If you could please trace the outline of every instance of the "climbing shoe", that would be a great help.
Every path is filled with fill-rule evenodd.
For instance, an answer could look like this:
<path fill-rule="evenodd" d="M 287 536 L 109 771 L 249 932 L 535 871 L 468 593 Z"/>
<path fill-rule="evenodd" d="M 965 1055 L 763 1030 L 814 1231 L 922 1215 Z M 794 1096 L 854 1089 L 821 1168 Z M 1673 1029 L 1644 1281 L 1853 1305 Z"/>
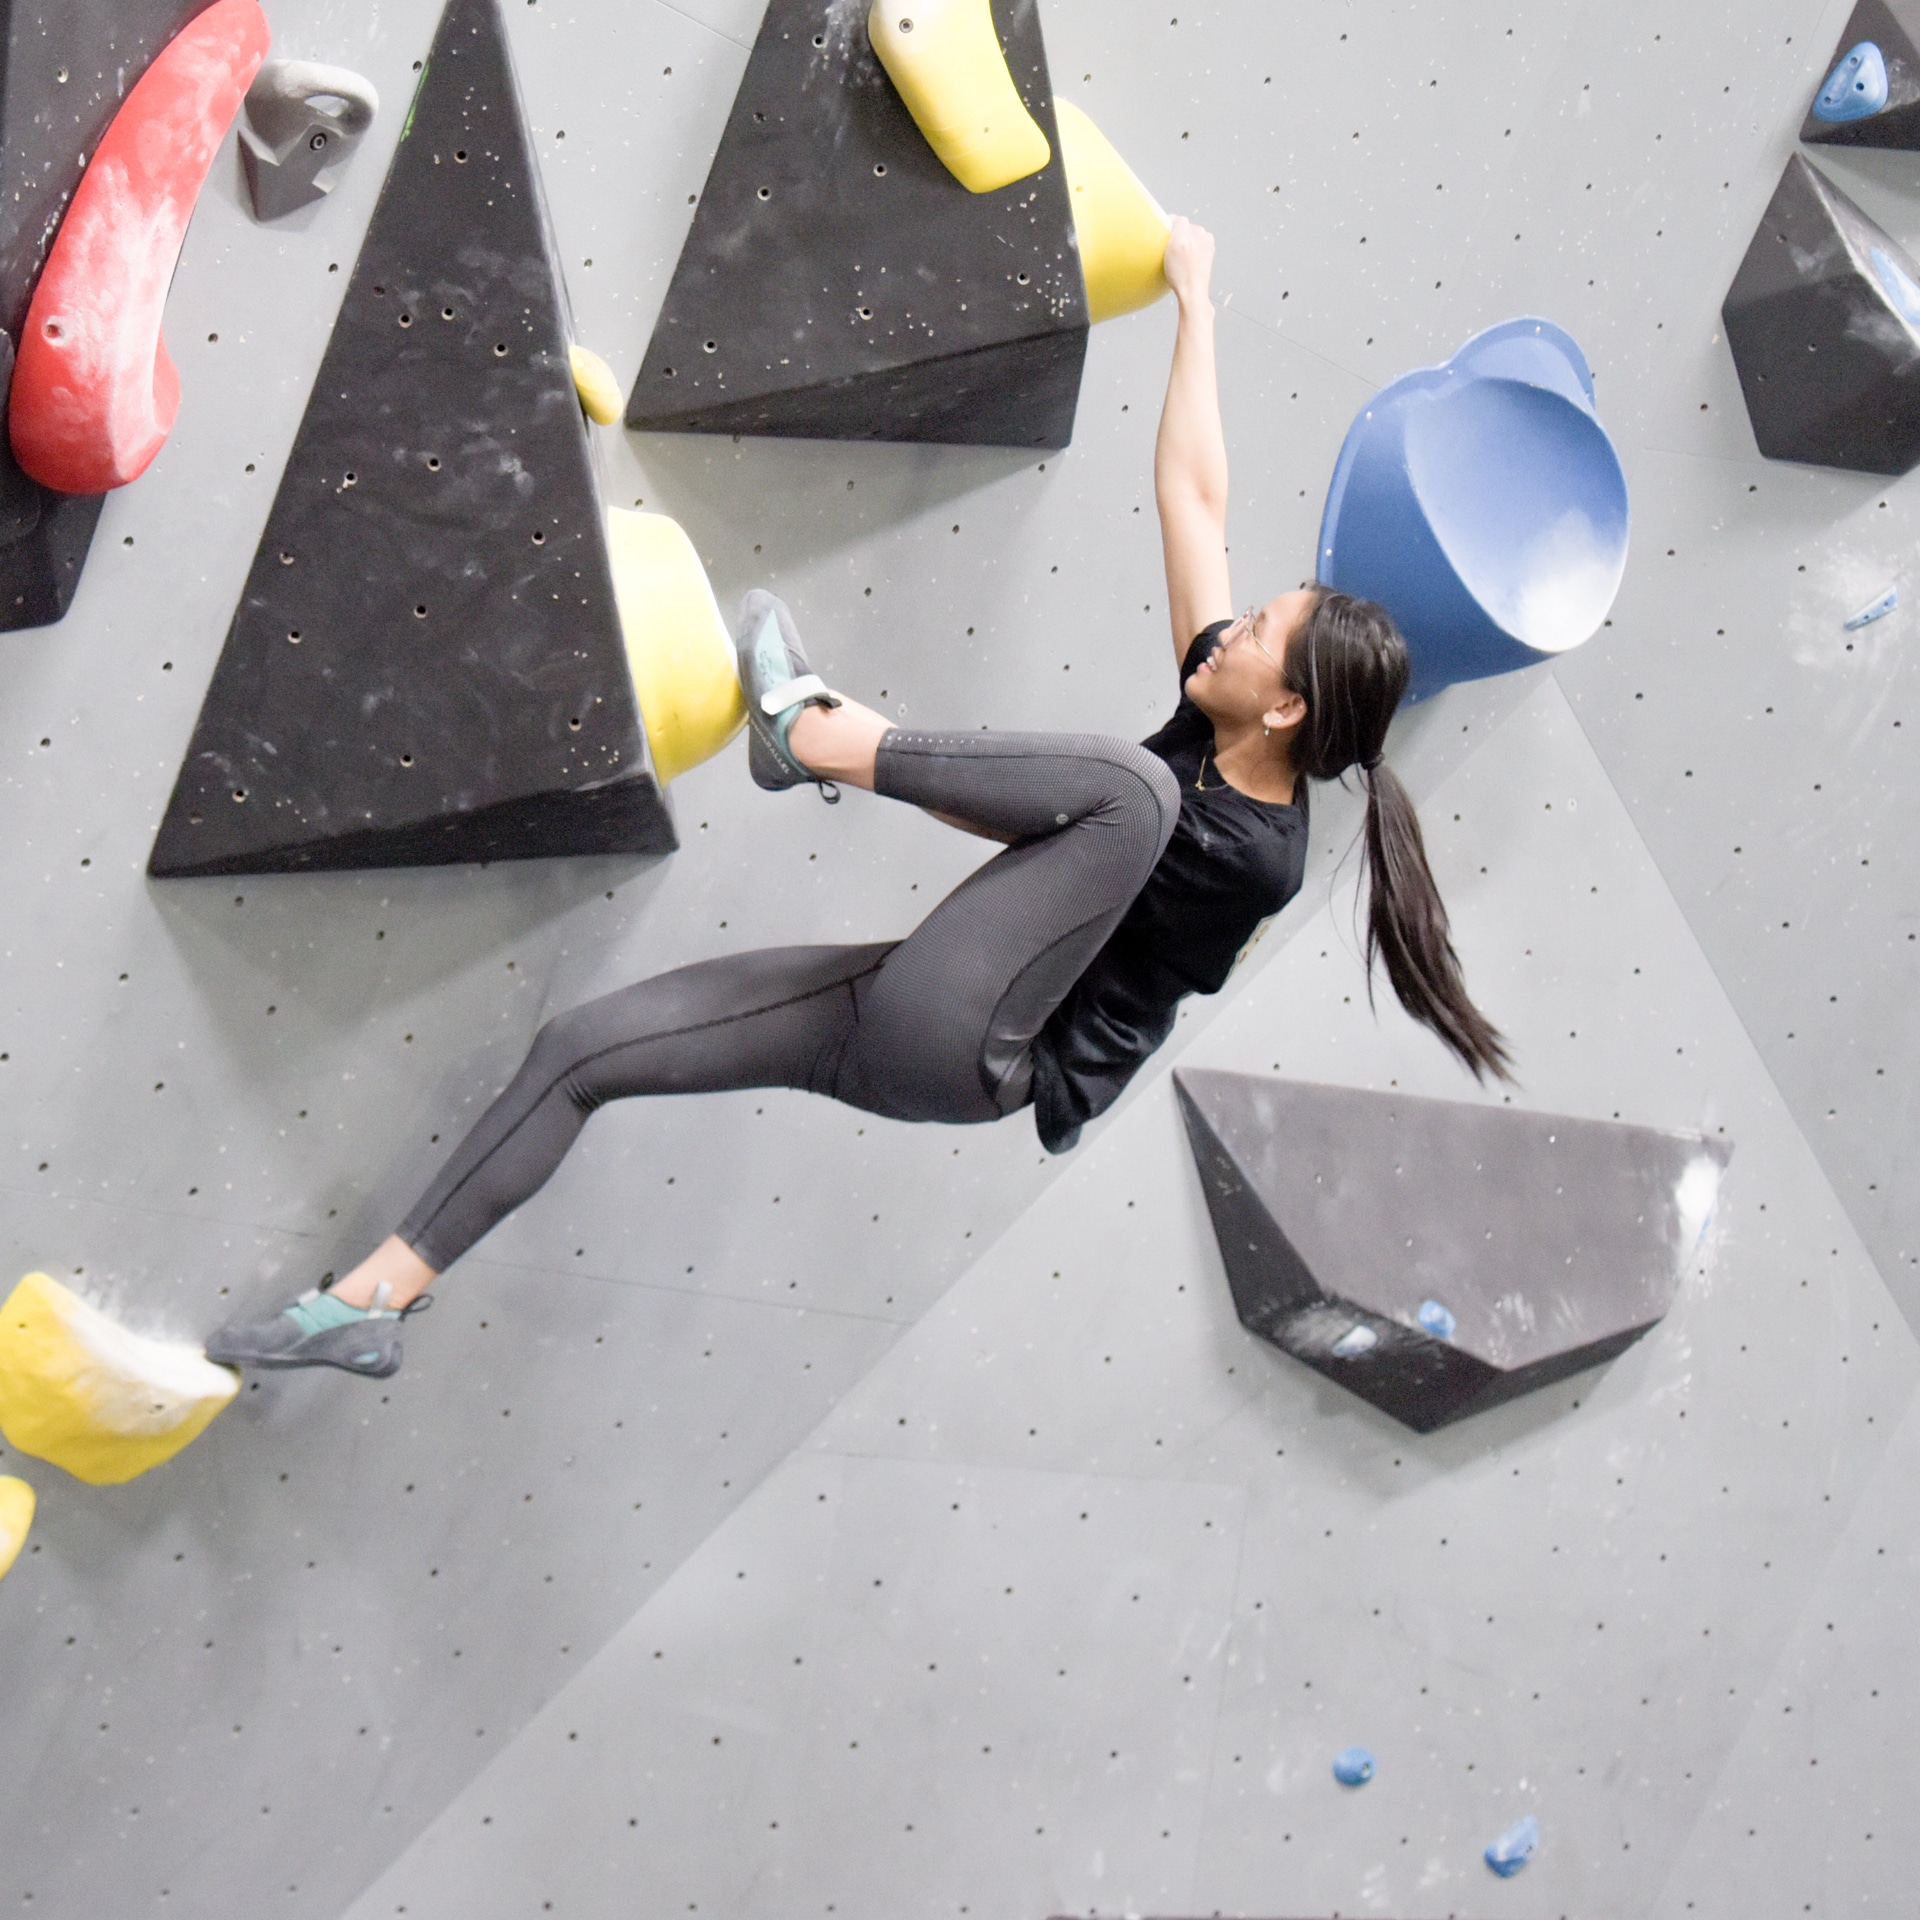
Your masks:
<path fill-rule="evenodd" d="M 768 790 L 780 790 L 812 782 L 830 804 L 839 802 L 839 788 L 809 771 L 793 756 L 788 742 L 795 717 L 803 706 L 839 707 L 842 703 L 812 671 L 806 659 L 790 610 L 776 596 L 757 588 L 747 595 L 736 631 L 736 646 L 749 726 L 749 768 L 755 783 Z"/>
<path fill-rule="evenodd" d="M 214 1333 L 206 1348 L 207 1359 L 228 1366 L 276 1369 L 328 1366 L 373 1378 L 387 1378 L 398 1371 L 404 1358 L 400 1332 L 403 1321 L 431 1305 L 431 1296 L 423 1293 L 398 1312 L 385 1307 L 389 1291 L 383 1282 L 373 1309 L 358 1309 L 319 1289 L 309 1290 L 285 1308 L 268 1316 L 233 1322 Z"/>

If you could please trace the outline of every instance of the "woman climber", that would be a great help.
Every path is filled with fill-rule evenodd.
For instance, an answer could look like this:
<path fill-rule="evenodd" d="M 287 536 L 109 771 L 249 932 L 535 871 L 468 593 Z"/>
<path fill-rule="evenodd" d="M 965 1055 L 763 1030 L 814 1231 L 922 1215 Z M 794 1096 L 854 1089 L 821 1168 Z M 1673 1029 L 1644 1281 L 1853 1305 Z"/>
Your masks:
<path fill-rule="evenodd" d="M 901 942 L 763 950 L 693 964 L 592 1001 L 545 1024 L 512 1082 L 466 1136 L 395 1233 L 342 1280 L 275 1313 L 224 1327 L 207 1347 L 215 1361 L 270 1368 L 328 1365 L 383 1378 L 401 1365 L 401 1322 L 425 1304 L 433 1280 L 546 1182 L 597 1107 L 619 1097 L 772 1087 L 806 1089 L 899 1121 L 993 1122 L 1030 1105 L 1047 1149 L 1066 1152 L 1169 1035 L 1183 996 L 1219 991 L 1249 937 L 1300 890 L 1308 843 L 1308 783 L 1357 771 L 1367 790 L 1368 970 L 1381 958 L 1399 1000 L 1478 1076 L 1508 1074 L 1503 1040 L 1467 997 L 1410 798 L 1380 756 L 1410 669 L 1403 639 L 1380 607 L 1311 585 L 1233 617 L 1225 534 L 1228 470 L 1215 382 L 1210 235 L 1176 220 L 1165 259 L 1180 318 L 1154 466 L 1181 696 L 1171 719 L 1142 745 L 1095 735 L 908 732 L 829 690 L 811 673 L 787 607 L 763 591 L 747 596 L 738 639 L 753 778 L 764 787 L 857 785 L 1006 844 Z"/>

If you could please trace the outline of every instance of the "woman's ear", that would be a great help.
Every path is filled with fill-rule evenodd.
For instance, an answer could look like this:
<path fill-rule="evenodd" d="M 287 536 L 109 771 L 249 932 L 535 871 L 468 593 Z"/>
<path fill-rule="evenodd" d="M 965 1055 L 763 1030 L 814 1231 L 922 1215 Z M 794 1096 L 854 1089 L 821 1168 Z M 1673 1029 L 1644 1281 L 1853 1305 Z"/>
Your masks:
<path fill-rule="evenodd" d="M 1262 716 L 1263 727 L 1270 733 L 1296 730 L 1307 718 L 1307 707 L 1304 698 L 1291 688 L 1286 688 L 1277 702 L 1270 706 Z"/>

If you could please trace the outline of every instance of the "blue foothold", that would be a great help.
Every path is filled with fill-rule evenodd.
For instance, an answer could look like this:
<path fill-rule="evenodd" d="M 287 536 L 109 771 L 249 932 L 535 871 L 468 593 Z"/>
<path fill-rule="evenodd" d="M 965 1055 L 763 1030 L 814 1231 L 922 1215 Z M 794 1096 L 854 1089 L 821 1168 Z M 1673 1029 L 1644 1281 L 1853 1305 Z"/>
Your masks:
<path fill-rule="evenodd" d="M 1493 1872 L 1504 1878 L 1512 1877 L 1524 1867 L 1537 1848 L 1539 1841 L 1539 1828 L 1537 1818 L 1529 1813 L 1515 1824 L 1485 1849 L 1486 1863 Z"/>
<path fill-rule="evenodd" d="M 1882 248 L 1876 246 L 1870 249 L 1870 259 L 1883 288 L 1895 308 L 1910 325 L 1920 328 L 1920 287 L 1909 273 Z"/>
<path fill-rule="evenodd" d="M 1433 1300 L 1426 1300 L 1419 1309 L 1417 1317 L 1420 1325 L 1426 1332 L 1441 1340 L 1450 1340 L 1456 1330 L 1456 1317 L 1442 1304 Z"/>
<path fill-rule="evenodd" d="M 1333 1770 L 1336 1780 L 1344 1786 L 1355 1787 L 1366 1784 L 1374 1776 L 1376 1764 L 1373 1754 L 1365 1747 L 1355 1746 L 1341 1751 L 1334 1759 Z"/>
<path fill-rule="evenodd" d="M 1874 41 L 1862 41 L 1843 56 L 1814 102 L 1813 117 L 1827 124 L 1842 124 L 1869 118 L 1885 109 L 1889 98 L 1889 77 L 1883 53 Z"/>
<path fill-rule="evenodd" d="M 1843 623 L 1846 631 L 1856 631 L 1884 618 L 1899 606 L 1898 588 L 1889 588 L 1885 593 Z"/>

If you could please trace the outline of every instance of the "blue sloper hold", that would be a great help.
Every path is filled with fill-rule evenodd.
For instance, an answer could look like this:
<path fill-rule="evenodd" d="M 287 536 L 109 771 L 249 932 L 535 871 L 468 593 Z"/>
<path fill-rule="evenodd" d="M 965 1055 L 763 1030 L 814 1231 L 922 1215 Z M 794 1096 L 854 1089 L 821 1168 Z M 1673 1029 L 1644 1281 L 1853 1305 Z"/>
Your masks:
<path fill-rule="evenodd" d="M 1417 1318 L 1422 1329 L 1440 1340 L 1450 1339 L 1456 1330 L 1456 1317 L 1442 1304 L 1433 1300 L 1427 1300 L 1419 1308 Z"/>
<path fill-rule="evenodd" d="M 1334 1776 L 1340 1784 L 1350 1787 L 1360 1786 L 1371 1780 L 1376 1770 L 1375 1758 L 1369 1750 L 1360 1745 L 1343 1749 L 1335 1758 L 1333 1765 Z"/>
<path fill-rule="evenodd" d="M 1876 622 L 1894 611 L 1899 605 L 1899 590 L 1894 586 L 1843 623 L 1846 631 L 1856 631 Z"/>
<path fill-rule="evenodd" d="M 1825 124 L 1843 124 L 1867 118 L 1885 109 L 1889 95 L 1889 80 L 1886 62 L 1879 46 L 1869 39 L 1853 47 L 1836 66 L 1814 104 L 1813 115 Z"/>
<path fill-rule="evenodd" d="M 1492 1871 L 1505 1879 L 1518 1873 L 1529 1861 L 1539 1844 L 1539 1825 L 1536 1817 L 1530 1814 L 1518 1821 L 1485 1849 L 1485 1859 Z"/>
<path fill-rule="evenodd" d="M 1327 586 L 1384 604 L 1406 638 L 1412 661 L 1411 700 L 1423 699 L 1449 684 L 1512 671 L 1572 650 L 1597 633 L 1614 602 L 1626 565 L 1629 530 L 1628 488 L 1617 452 L 1597 416 L 1592 374 L 1577 341 L 1547 320 L 1521 317 L 1471 338 L 1446 364 L 1408 372 L 1375 395 L 1350 428 L 1331 481 L 1321 528 L 1317 575 Z"/>

